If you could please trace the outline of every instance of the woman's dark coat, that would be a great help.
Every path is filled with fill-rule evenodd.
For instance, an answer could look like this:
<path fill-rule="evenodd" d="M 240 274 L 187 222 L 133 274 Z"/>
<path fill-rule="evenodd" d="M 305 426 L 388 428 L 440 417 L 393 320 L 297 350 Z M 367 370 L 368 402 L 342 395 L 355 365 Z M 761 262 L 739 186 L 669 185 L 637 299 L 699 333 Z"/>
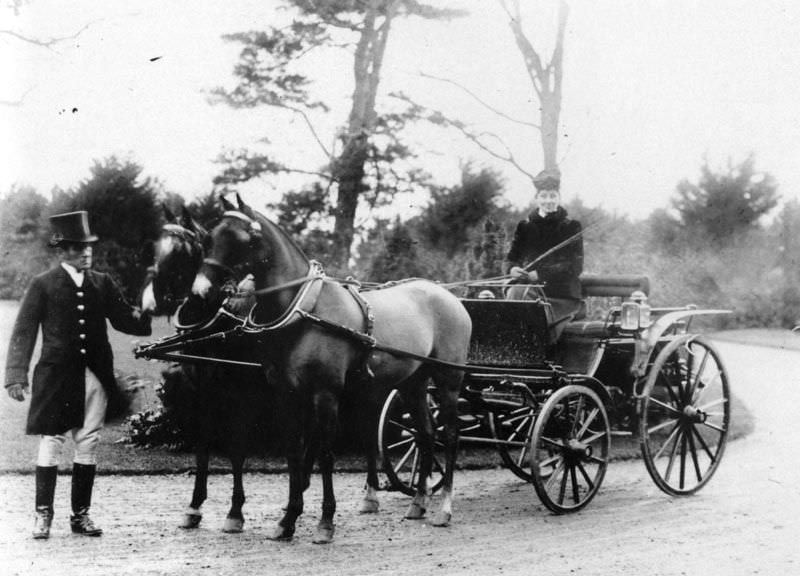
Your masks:
<path fill-rule="evenodd" d="M 89 368 L 102 384 L 109 395 L 118 394 L 114 373 L 112 350 L 107 337 L 107 318 L 115 329 L 129 334 L 146 336 L 151 333 L 149 316 L 141 316 L 126 303 L 119 289 L 109 275 L 89 270 L 85 271 L 83 286 L 77 287 L 63 266 L 58 266 L 33 278 L 22 301 L 11 338 L 6 363 L 6 386 L 25 382 L 40 325 L 42 332 L 41 354 L 34 370 L 30 406 L 26 429 L 27 434 L 57 435 L 82 425 L 84 417 L 85 387 L 85 368 Z"/>
<path fill-rule="evenodd" d="M 580 222 L 568 218 L 566 210 L 560 206 L 556 211 L 543 217 L 536 211 L 526 220 L 518 223 L 507 259 L 510 266 L 525 267 L 551 248 L 568 239 L 580 234 L 582 229 Z M 583 269 L 583 239 L 579 236 L 571 242 L 545 257 L 532 268 L 537 271 L 539 279 L 544 285 L 545 294 L 552 298 L 580 299 L 582 295 L 579 277 Z"/>

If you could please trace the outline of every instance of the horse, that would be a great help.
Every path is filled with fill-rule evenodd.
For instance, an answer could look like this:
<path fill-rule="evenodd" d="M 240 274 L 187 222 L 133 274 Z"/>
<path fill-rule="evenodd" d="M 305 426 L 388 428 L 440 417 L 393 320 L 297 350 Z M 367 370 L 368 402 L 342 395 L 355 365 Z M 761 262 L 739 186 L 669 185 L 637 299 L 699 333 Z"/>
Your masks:
<path fill-rule="evenodd" d="M 182 404 L 179 414 L 186 416 L 183 427 L 190 435 L 194 445 L 196 468 L 192 498 L 179 524 L 184 529 L 198 528 L 202 519 L 202 505 L 207 498 L 207 486 L 211 445 L 220 444 L 230 460 L 233 479 L 232 503 L 221 530 L 227 533 L 241 533 L 245 522 L 242 510 L 245 501 L 243 470 L 248 447 L 254 433 L 260 433 L 265 409 L 271 400 L 264 379 L 258 369 L 226 365 L 198 366 L 194 364 L 182 363 L 173 365 L 163 371 L 164 385 L 178 391 L 179 400 Z M 215 305 L 189 307 L 190 289 L 204 256 L 208 232 L 195 221 L 184 206 L 180 220 L 164 206 L 167 221 L 155 246 L 154 264 L 151 268 L 141 296 L 142 309 L 154 315 L 172 317 L 180 329 L 203 324 L 215 309 Z M 231 359 L 241 358 L 240 345 L 235 343 L 213 352 Z"/>
<path fill-rule="evenodd" d="M 310 260 L 282 228 L 238 199 L 238 206 L 224 199 L 225 214 L 211 232 L 212 248 L 193 284 L 193 293 L 211 299 L 221 286 L 252 274 L 256 303 L 248 317 L 247 327 L 258 334 L 259 344 L 253 350 L 275 387 L 285 433 L 289 481 L 288 503 L 270 538 L 276 540 L 292 540 L 298 518 L 303 512 L 303 492 L 309 482 L 301 461 L 309 443 L 316 446 L 323 489 L 322 513 L 312 542 L 322 544 L 333 541 L 336 504 L 333 484 L 334 448 L 339 402 L 347 384 L 366 394 L 370 405 L 364 417 L 369 439 L 367 446 L 367 482 L 361 512 L 378 511 L 377 441 L 377 398 L 390 387 L 399 388 L 411 409 L 420 437 L 422 456 L 418 483 L 405 519 L 424 519 L 430 494 L 427 483 L 432 467 L 434 432 L 427 406 L 428 381 L 436 383 L 441 404 L 441 421 L 444 427 L 445 465 L 441 507 L 430 522 L 435 526 L 448 526 L 452 518 L 453 480 L 458 434 L 457 407 L 471 335 L 471 319 L 457 297 L 433 282 L 417 279 L 399 282 L 390 287 L 359 293 L 347 284 L 325 276 L 318 264 Z"/>

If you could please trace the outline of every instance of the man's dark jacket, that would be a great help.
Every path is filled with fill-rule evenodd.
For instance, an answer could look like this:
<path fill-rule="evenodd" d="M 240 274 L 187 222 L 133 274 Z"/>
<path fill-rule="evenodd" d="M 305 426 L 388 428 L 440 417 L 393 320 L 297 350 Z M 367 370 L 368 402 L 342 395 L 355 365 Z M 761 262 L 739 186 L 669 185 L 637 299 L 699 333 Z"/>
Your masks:
<path fill-rule="evenodd" d="M 33 278 L 22 301 L 11 338 L 6 363 L 6 386 L 25 382 L 40 325 L 42 330 L 42 345 L 41 354 L 34 370 L 26 432 L 30 434 L 56 435 L 82 425 L 84 417 L 85 387 L 85 368 L 90 368 L 109 394 L 109 403 L 118 392 L 114 375 L 112 350 L 108 340 L 106 318 L 120 332 L 145 336 L 151 333 L 149 316 L 139 317 L 135 310 L 126 303 L 118 287 L 108 275 L 90 270 L 85 271 L 83 285 L 79 288 L 61 265 Z"/>
<path fill-rule="evenodd" d="M 507 259 L 510 266 L 524 267 L 534 261 L 551 248 L 581 232 L 582 228 L 580 222 L 568 218 L 566 210 L 560 206 L 556 211 L 543 217 L 536 211 L 526 220 L 518 223 Z M 574 240 L 544 258 L 532 268 L 538 272 L 539 279 L 544 283 L 545 293 L 552 298 L 581 299 L 581 288 L 579 277 L 583 269 L 583 239 L 579 236 Z"/>

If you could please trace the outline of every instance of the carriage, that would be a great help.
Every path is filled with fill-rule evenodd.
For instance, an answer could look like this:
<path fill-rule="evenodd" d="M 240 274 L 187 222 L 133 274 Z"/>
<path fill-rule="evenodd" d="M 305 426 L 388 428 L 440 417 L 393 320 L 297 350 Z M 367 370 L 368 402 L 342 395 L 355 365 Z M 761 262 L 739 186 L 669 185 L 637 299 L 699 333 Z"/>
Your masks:
<path fill-rule="evenodd" d="M 621 302 L 607 310 L 604 319 L 569 318 L 557 339 L 549 304 L 541 291 L 535 300 L 463 298 L 463 302 L 474 323 L 460 406 L 460 443 L 495 445 L 505 466 L 520 478 L 533 484 L 542 504 L 555 513 L 575 512 L 588 504 L 600 488 L 608 464 L 612 437 L 637 437 L 644 463 L 656 486 L 671 496 L 695 493 L 709 481 L 719 464 L 725 447 L 730 417 L 729 381 L 718 352 L 706 338 L 689 330 L 697 315 L 722 314 L 725 310 L 700 310 L 695 307 L 651 308 L 647 302 L 649 282 L 645 276 L 582 276 L 581 281 L 584 298 L 613 298 Z M 398 389 L 388 395 L 380 416 L 379 440 L 382 463 L 391 488 L 412 494 L 419 461 L 415 430 Z M 435 389 L 431 388 L 428 400 L 432 419 L 436 420 L 438 407 Z M 437 462 L 433 468 L 440 474 L 442 469 Z M 434 489 L 440 480 L 433 478 Z"/>
<path fill-rule="evenodd" d="M 202 310 L 216 312 L 213 317 L 163 340 L 137 347 L 137 357 L 186 362 L 230 363 L 268 369 L 280 406 L 278 412 L 288 440 L 289 501 L 272 537 L 281 540 L 292 538 L 314 460 L 318 460 L 324 488 L 322 514 L 315 542 L 331 542 L 334 530 L 333 451 L 338 403 L 346 382 L 357 377 L 373 385 L 361 388 L 369 396 L 391 388 L 382 409 L 366 410 L 367 431 L 367 482 L 361 512 L 377 512 L 377 452 L 392 487 L 414 495 L 405 518 L 424 518 L 431 487 L 442 488 L 442 505 L 432 524 L 448 526 L 452 513 L 452 482 L 457 440 L 495 445 L 510 471 L 532 483 L 545 506 L 558 514 L 586 507 L 600 488 L 608 463 L 612 436 L 637 434 L 645 466 L 659 488 L 673 495 L 691 494 L 706 484 L 716 471 L 725 448 L 730 418 L 729 381 L 718 353 L 706 338 L 689 330 L 694 317 L 727 312 L 693 307 L 651 308 L 648 303 L 649 280 L 638 276 L 582 276 L 583 296 L 622 298 L 598 321 L 581 314 L 557 319 L 540 286 L 527 290 L 535 299 L 457 298 L 443 285 L 414 279 L 358 289 L 354 281 L 327 277 L 319 264 L 308 259 L 284 230 L 239 200 L 238 206 L 229 205 L 211 235 L 211 250 L 198 260 L 190 248 L 169 250 L 197 272 L 191 289 Z M 216 357 L 214 351 L 236 338 L 241 345 L 241 359 Z M 165 240 L 202 247 L 199 237 L 165 230 Z M 248 305 L 235 314 L 229 309 L 247 283 L 254 287 L 242 298 Z M 231 514 L 240 519 L 243 494 L 238 486 Z M 176 295 L 189 287 L 182 281 L 183 289 L 154 287 L 152 292 Z M 157 263 L 157 276 L 169 276 L 166 257 Z M 191 279 L 191 274 L 173 273 L 173 279 Z"/>

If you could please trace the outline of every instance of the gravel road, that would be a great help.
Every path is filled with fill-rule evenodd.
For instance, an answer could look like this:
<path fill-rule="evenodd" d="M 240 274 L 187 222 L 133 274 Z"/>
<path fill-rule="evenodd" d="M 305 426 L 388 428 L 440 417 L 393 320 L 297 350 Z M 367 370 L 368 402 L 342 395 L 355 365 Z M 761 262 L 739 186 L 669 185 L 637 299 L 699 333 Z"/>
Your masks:
<path fill-rule="evenodd" d="M 574 515 L 553 516 L 538 502 L 533 488 L 504 470 L 460 471 L 456 476 L 456 501 L 453 522 L 449 528 L 434 528 L 426 522 L 402 520 L 408 497 L 383 492 L 380 514 L 357 515 L 363 476 L 343 473 L 335 477 L 338 502 L 336 542 L 327 546 L 312 545 L 311 537 L 318 518 L 322 491 L 315 477 L 294 541 L 285 544 L 265 539 L 280 513 L 287 487 L 285 475 L 246 474 L 245 483 L 248 496 L 245 531 L 235 536 L 220 532 L 230 492 L 230 476 L 212 476 L 202 527 L 186 532 L 175 527 L 191 492 L 192 476 L 100 476 L 96 484 L 94 518 L 107 532 L 101 539 L 72 537 L 68 525 L 69 477 L 61 477 L 56 497 L 58 508 L 50 541 L 31 540 L 32 476 L 0 475 L 0 573 L 101 576 L 116 574 L 224 575 L 329 573 L 341 575 L 392 574 L 519 574 L 688 575 L 800 574 L 800 453 L 793 434 L 800 398 L 800 351 L 718 343 L 735 391 L 756 417 L 755 433 L 729 445 L 723 462 L 712 482 L 697 495 L 676 499 L 662 494 L 650 480 L 641 461 L 612 462 L 600 493 L 586 509 Z"/>

